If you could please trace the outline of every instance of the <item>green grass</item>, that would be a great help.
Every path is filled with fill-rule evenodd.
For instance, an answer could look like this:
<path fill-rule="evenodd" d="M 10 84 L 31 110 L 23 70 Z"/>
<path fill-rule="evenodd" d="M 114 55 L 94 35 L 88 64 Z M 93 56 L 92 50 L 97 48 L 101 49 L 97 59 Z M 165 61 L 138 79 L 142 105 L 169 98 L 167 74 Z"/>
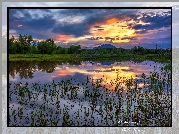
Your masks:
<path fill-rule="evenodd" d="M 58 61 L 56 60 L 68 60 L 72 58 L 73 58 L 77 57 L 73 54 L 10 54 L 9 57 L 10 61 L 21 60 L 37 60 L 41 61 L 46 60 L 50 60 L 54 61 L 54 60 Z"/>
<path fill-rule="evenodd" d="M 30 61 L 34 60 L 41 61 L 69 61 L 74 60 L 78 61 L 87 60 L 140 60 L 138 61 L 151 60 L 161 62 L 170 62 L 171 60 L 171 56 L 163 55 L 162 56 L 154 54 L 137 55 L 133 54 L 106 54 L 98 55 L 100 54 L 90 55 L 86 55 L 88 56 L 83 55 L 67 54 L 10 54 L 9 57 L 10 59 L 8 60 L 13 61 L 18 61 L 23 60 Z"/>

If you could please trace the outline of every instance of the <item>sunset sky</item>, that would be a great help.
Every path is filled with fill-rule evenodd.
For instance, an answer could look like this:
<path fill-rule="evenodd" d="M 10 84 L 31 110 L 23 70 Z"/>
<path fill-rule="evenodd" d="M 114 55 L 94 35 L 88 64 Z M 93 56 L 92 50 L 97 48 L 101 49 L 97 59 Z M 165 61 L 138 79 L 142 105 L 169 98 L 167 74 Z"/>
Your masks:
<path fill-rule="evenodd" d="M 141 46 L 147 48 L 155 48 L 157 42 L 159 48 L 171 48 L 171 9 L 9 9 L 9 30 L 10 38 L 13 34 L 17 39 L 20 34 L 25 34 L 32 35 L 34 39 L 38 41 L 45 40 L 49 38 L 53 39 L 57 45 L 63 46 L 76 45 L 80 45 L 84 47 L 92 48 L 100 45 L 106 43 L 110 43 L 117 47 L 127 48 L 131 48 L 135 46 Z"/>

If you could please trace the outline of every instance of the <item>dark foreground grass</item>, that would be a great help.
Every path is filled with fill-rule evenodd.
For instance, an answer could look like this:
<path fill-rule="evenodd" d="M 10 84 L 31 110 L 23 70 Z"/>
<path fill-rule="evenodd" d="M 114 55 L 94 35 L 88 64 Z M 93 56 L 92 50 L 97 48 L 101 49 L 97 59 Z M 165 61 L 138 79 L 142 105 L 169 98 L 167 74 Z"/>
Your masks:
<path fill-rule="evenodd" d="M 75 80 L 63 80 L 59 82 L 55 81 L 51 83 L 43 84 L 36 83 L 30 84 L 14 83 L 10 82 L 9 87 L 9 126 L 171 126 L 171 78 L 171 70 L 170 65 L 168 65 L 162 68 L 160 73 L 154 72 L 148 77 L 144 74 L 141 75 L 141 79 L 125 78 L 119 76 L 109 83 L 104 82 L 107 78 L 94 79 L 87 77 L 86 81 L 80 83 Z M 142 83 L 143 87 L 138 86 Z"/>

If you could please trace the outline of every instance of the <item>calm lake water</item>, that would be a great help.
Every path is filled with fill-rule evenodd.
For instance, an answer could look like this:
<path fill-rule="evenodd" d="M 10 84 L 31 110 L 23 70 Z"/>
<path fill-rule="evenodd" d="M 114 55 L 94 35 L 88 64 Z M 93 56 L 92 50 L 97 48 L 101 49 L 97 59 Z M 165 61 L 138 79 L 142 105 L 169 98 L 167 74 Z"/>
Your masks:
<path fill-rule="evenodd" d="M 76 63 L 72 64 L 68 63 L 52 62 L 39 62 L 37 61 L 33 62 L 17 61 L 9 62 L 9 80 L 12 85 L 9 90 L 11 95 L 11 99 L 9 103 L 10 111 L 9 111 L 11 116 L 15 110 L 18 112 L 19 108 L 23 108 L 23 114 L 22 118 L 15 119 L 15 118 L 12 115 L 10 125 L 17 125 L 21 126 L 23 125 L 30 126 L 32 121 L 31 115 L 33 110 L 38 113 L 39 109 L 43 105 L 47 107 L 47 110 L 41 110 L 46 119 L 52 119 L 52 116 L 59 119 L 58 126 L 62 126 L 64 120 L 64 109 L 68 109 L 69 119 L 71 120 L 71 124 L 79 126 L 83 126 L 85 124 L 89 126 L 98 126 L 96 125 L 106 126 L 106 120 L 108 120 L 108 125 L 112 126 L 118 122 L 121 118 L 114 117 L 110 117 L 110 119 L 104 119 L 103 115 L 108 116 L 108 114 L 104 112 L 104 114 L 99 114 L 100 109 L 103 111 L 105 111 L 105 102 L 111 99 L 113 107 L 110 112 L 111 114 L 115 113 L 117 109 L 116 105 L 121 105 L 125 112 L 126 107 L 126 96 L 125 92 L 121 97 L 124 98 L 124 101 L 119 102 L 119 96 L 117 96 L 116 92 L 113 92 L 115 86 L 111 86 L 109 83 L 117 78 L 117 76 L 125 79 L 127 78 L 140 79 L 143 72 L 147 77 L 150 75 L 150 72 L 158 72 L 160 75 L 160 68 L 167 64 L 151 61 L 146 61 L 140 62 L 127 61 L 123 62 L 103 62 L 83 61 Z M 19 103 L 19 99 L 17 96 L 17 91 L 14 90 L 14 84 L 21 82 L 23 87 L 27 81 L 29 86 L 34 83 L 38 83 L 42 85 L 47 83 L 51 84 L 54 82 L 52 81 L 59 82 L 63 80 L 71 80 L 73 85 L 78 85 L 80 88 L 76 99 L 69 99 L 72 93 L 68 91 L 66 96 L 55 98 L 47 95 L 47 100 L 42 99 L 44 95 L 33 90 L 32 93 L 37 93 L 36 97 L 29 100 L 27 96 L 25 100 L 28 102 L 22 106 Z M 96 99 L 95 104 L 95 112 L 92 108 L 94 105 L 90 97 L 85 97 L 85 92 L 87 87 L 89 89 L 89 93 L 93 93 L 94 89 L 87 85 L 88 87 L 84 84 L 87 80 L 87 78 L 96 79 L 102 79 L 104 80 L 102 84 L 107 85 L 106 88 L 110 89 L 107 91 L 103 88 L 99 90 L 100 96 Z M 130 109 L 134 111 L 134 108 L 137 102 L 133 101 Z M 57 110 L 56 103 L 57 99 L 60 104 L 60 110 Z M 143 87 L 142 81 L 138 81 L 138 86 Z M 135 100 L 137 94 L 133 93 L 131 96 Z M 86 117 L 86 109 L 91 116 Z M 78 117 L 78 113 L 80 115 L 79 119 L 75 119 Z M 56 113 L 51 111 L 59 111 Z M 50 93 L 49 89 L 47 92 Z M 122 112 L 121 113 L 121 117 L 122 119 Z M 60 91 L 61 94 L 63 91 Z M 16 124 L 15 120 L 17 120 Z"/>
<path fill-rule="evenodd" d="M 20 82 L 25 83 L 23 82 L 34 83 L 38 82 L 41 83 L 46 83 L 54 81 L 52 80 L 58 81 L 71 79 L 75 79 L 77 81 L 81 82 L 86 80 L 87 76 L 91 78 L 97 79 L 98 78 L 107 78 L 108 82 L 116 78 L 117 74 L 122 77 L 131 78 L 131 76 L 134 78 L 140 78 L 141 74 L 143 73 L 147 75 L 147 76 L 151 73 L 149 72 L 159 71 L 159 68 L 165 65 L 165 63 L 160 63 L 152 61 L 145 61 L 138 63 L 132 61 L 120 62 L 101 62 L 83 61 L 77 64 L 62 63 L 54 62 L 33 62 L 18 61 L 14 62 L 10 62 L 9 65 L 9 77 L 10 81 L 15 82 Z"/>

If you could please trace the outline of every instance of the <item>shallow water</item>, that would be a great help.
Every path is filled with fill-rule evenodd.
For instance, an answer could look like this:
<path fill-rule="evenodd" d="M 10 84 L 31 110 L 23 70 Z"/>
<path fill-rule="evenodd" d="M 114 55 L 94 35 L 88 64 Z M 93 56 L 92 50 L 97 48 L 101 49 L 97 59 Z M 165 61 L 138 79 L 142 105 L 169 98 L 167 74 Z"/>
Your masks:
<path fill-rule="evenodd" d="M 52 80 L 58 81 L 70 79 L 74 79 L 80 82 L 86 79 L 87 76 L 91 78 L 97 79 L 98 78 L 107 78 L 107 82 L 108 82 L 114 79 L 119 75 L 121 77 L 131 78 L 131 76 L 134 78 L 140 78 L 140 75 L 143 73 L 147 75 L 154 71 L 158 71 L 160 67 L 164 66 L 165 64 L 160 63 L 151 61 L 145 61 L 140 63 L 132 62 L 134 61 L 118 62 L 102 62 L 82 61 L 80 64 L 76 65 L 71 65 L 68 63 L 63 63 L 59 64 L 54 62 L 22 62 L 18 61 L 20 62 L 10 62 L 9 65 L 9 80 L 15 82 L 21 82 L 23 83 L 28 81 L 28 83 L 32 83 L 37 82 L 43 83 L 52 82 Z"/>
<path fill-rule="evenodd" d="M 10 110 L 9 112 L 11 116 L 14 110 L 19 111 L 20 108 L 23 108 L 23 117 L 17 119 L 16 125 L 22 126 L 22 124 L 27 126 L 31 125 L 32 119 L 31 120 L 32 111 L 38 113 L 39 115 L 41 111 L 45 118 L 49 120 L 53 118 L 55 119 L 59 119 L 58 126 L 62 126 L 64 119 L 64 111 L 67 110 L 70 117 L 69 117 L 72 126 L 79 125 L 98 126 L 96 125 L 106 126 L 106 120 L 109 126 L 112 126 L 118 122 L 122 119 L 123 115 L 126 111 L 127 104 L 126 102 L 128 101 L 127 96 L 135 99 L 131 103 L 129 110 L 134 111 L 136 103 L 135 97 L 136 99 L 139 94 L 133 93 L 127 95 L 124 91 L 119 98 L 118 94 L 114 90 L 115 86 L 112 86 L 111 82 L 116 80 L 117 76 L 123 79 L 129 78 L 140 79 L 142 73 L 146 74 L 147 78 L 150 74 L 150 72 L 158 72 L 160 75 L 160 67 L 162 67 L 166 64 L 150 61 L 146 61 L 138 63 L 132 61 L 120 62 L 103 62 L 83 61 L 72 65 L 68 63 L 48 62 L 10 62 L 9 67 L 9 79 L 12 84 L 11 88 L 8 90 L 11 95 L 11 99 L 9 104 Z M 47 83 L 52 84 L 55 82 L 60 82 L 63 80 L 70 80 L 69 85 L 75 86 L 79 87 L 77 98 L 72 98 L 73 93 L 69 90 L 63 97 L 56 95 L 58 96 L 52 97 L 50 94 L 52 87 L 47 90 L 46 101 L 43 97 L 43 93 L 33 90 L 36 88 L 31 88 L 34 83 L 39 83 L 40 86 Z M 21 82 L 21 87 L 25 86 L 25 83 L 28 82 L 29 89 L 33 95 L 30 96 L 32 97 L 29 101 L 27 95 L 23 101 L 18 97 L 18 91 L 14 89 L 14 83 L 18 83 Z M 94 105 L 92 101 L 94 96 L 90 97 L 85 95 L 85 91 L 89 89 L 89 93 L 94 94 L 95 90 L 92 82 L 85 85 L 87 78 L 91 81 L 97 79 L 104 79 L 101 83 L 103 85 L 95 91 L 101 95 L 97 97 Z M 110 114 L 113 116 L 117 109 L 116 106 L 120 106 L 121 108 L 121 118 L 111 117 Z M 110 103 L 112 100 L 111 106 L 113 107 L 110 111 L 106 112 L 106 102 Z M 65 91 L 56 86 L 55 90 L 59 92 L 56 94 L 61 94 Z M 138 87 L 143 87 L 143 82 L 138 80 Z M 15 120 L 12 115 L 10 125 L 13 125 Z M 60 103 L 59 104 L 59 110 L 57 107 L 56 102 Z M 41 107 L 46 105 L 46 110 Z M 85 111 L 91 116 L 86 116 Z M 100 107 L 104 114 L 100 113 Z M 22 105 L 18 102 L 23 102 L 24 104 Z M 125 88 L 125 85 L 120 84 Z M 25 104 L 25 99 L 27 101 Z M 78 115 L 80 116 L 78 120 Z M 102 86 L 105 85 L 105 88 Z M 93 109 L 93 105 L 95 108 Z"/>

